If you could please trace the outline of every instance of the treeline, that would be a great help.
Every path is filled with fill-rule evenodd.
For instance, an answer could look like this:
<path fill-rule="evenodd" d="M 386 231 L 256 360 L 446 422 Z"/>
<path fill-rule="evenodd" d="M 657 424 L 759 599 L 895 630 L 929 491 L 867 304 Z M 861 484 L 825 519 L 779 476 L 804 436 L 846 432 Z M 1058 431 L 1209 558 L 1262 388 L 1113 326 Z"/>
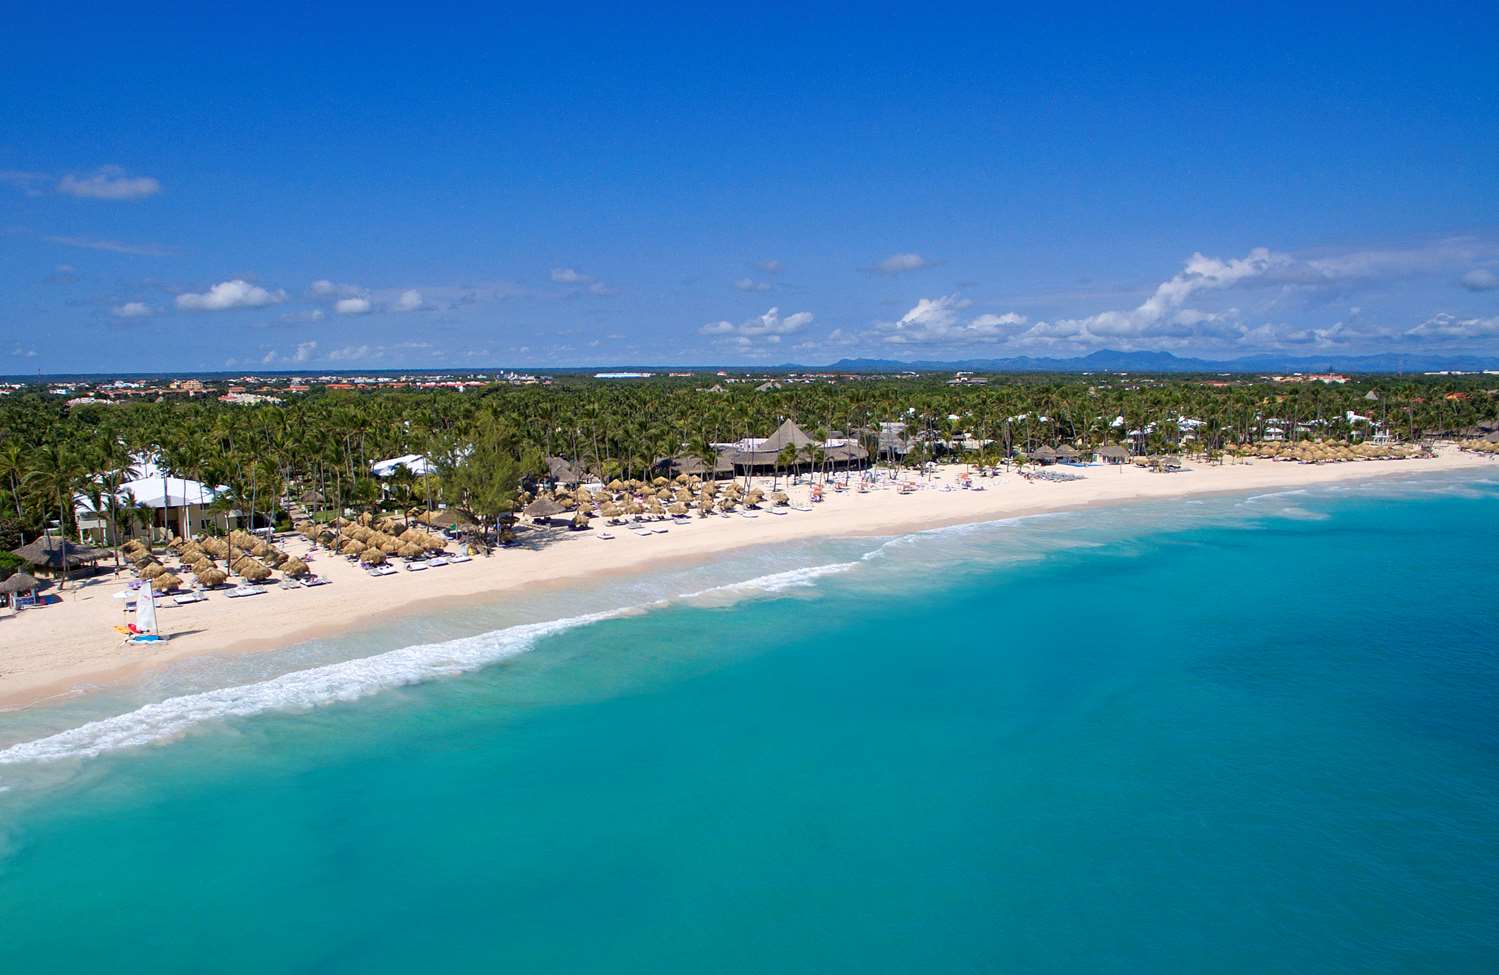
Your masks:
<path fill-rule="evenodd" d="M 1148 431 L 1137 445 L 1149 451 L 1182 450 L 1181 417 L 1199 421 L 1185 449 L 1212 454 L 1231 444 L 1257 442 L 1272 425 L 1292 436 L 1339 440 L 1368 438 L 1372 428 L 1348 414 L 1366 416 L 1400 440 L 1462 435 L 1499 414 L 1494 377 L 1372 378 L 1340 385 L 1106 377 L 1034 377 L 991 377 L 988 385 L 949 386 L 941 378 L 881 379 L 836 383 L 792 383 L 761 392 L 748 383 L 729 383 L 720 391 L 701 388 L 713 380 L 574 381 L 549 387 L 496 385 L 479 391 L 314 391 L 290 395 L 283 404 L 236 405 L 210 398 L 69 408 L 61 398 L 27 391 L 0 399 L 0 535 L 34 534 L 52 522 L 72 528 L 74 495 L 93 495 L 114 522 L 146 515 L 110 506 L 114 487 L 138 475 L 133 458 L 155 455 L 172 474 L 231 489 L 219 506 L 266 514 L 280 511 L 282 498 L 303 496 L 337 510 L 388 502 L 412 507 L 450 503 L 490 522 L 509 509 L 524 484 L 545 474 L 547 457 L 559 457 L 612 478 L 646 477 L 662 457 L 711 455 L 710 443 L 767 435 L 789 417 L 816 440 L 835 435 L 860 440 L 871 457 L 880 457 L 880 424 L 902 422 L 916 447 L 911 460 L 943 452 L 964 441 L 985 443 L 978 453 L 990 459 L 1061 442 L 1084 448 L 1125 441 L 1131 431 Z M 430 456 L 438 469 L 429 478 L 400 473 L 383 484 L 370 475 L 371 463 L 407 454 Z"/>

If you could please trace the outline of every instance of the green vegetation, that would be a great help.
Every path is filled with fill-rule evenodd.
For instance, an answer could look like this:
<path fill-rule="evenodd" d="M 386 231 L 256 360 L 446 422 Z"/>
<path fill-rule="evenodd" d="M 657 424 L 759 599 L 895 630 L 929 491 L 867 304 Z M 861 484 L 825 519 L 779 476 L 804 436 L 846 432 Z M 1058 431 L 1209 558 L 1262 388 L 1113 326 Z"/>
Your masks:
<path fill-rule="evenodd" d="M 1084 449 L 1124 442 L 1137 452 L 1186 452 L 1215 458 L 1226 446 L 1261 441 L 1274 429 L 1289 439 L 1363 440 L 1379 426 L 1396 440 L 1462 435 L 1499 414 L 1492 376 L 1369 378 L 1338 384 L 1105 376 L 992 377 L 987 385 L 952 385 L 936 376 L 791 383 L 764 393 L 743 382 L 707 391 L 704 378 L 615 383 L 575 380 L 552 386 L 492 386 L 469 392 L 442 390 L 335 391 L 316 387 L 281 404 L 229 405 L 210 397 L 73 408 L 37 389 L 0 399 L 0 512 L 30 537 L 59 520 L 72 532 L 72 495 L 96 496 L 119 537 L 145 513 L 111 502 L 111 487 L 132 477 L 133 456 L 158 455 L 172 474 L 230 488 L 215 507 L 222 514 L 234 509 L 280 520 L 290 501 L 325 519 L 348 509 L 456 507 L 491 527 L 512 510 L 523 486 L 545 475 L 547 457 L 560 457 L 610 479 L 648 476 L 659 459 L 681 455 L 712 463 L 713 443 L 767 435 L 788 416 L 819 442 L 833 434 L 860 440 L 870 457 L 886 463 L 950 456 L 986 462 L 1065 443 Z M 372 462 L 407 454 L 430 456 L 436 472 L 423 478 L 403 471 L 382 484 L 369 474 Z M 777 475 L 822 464 L 821 450 L 787 450 L 776 462 Z M 907 455 L 880 449 L 880 425 L 903 422 Z M 1372 421 L 1349 420 L 1350 411 Z"/>

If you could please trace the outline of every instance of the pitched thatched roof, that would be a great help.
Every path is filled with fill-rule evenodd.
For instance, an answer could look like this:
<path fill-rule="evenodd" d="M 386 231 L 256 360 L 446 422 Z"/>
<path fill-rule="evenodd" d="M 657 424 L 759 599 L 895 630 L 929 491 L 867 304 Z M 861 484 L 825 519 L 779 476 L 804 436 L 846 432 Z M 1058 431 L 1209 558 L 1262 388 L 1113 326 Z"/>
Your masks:
<path fill-rule="evenodd" d="M 578 483 L 584 479 L 585 473 L 580 465 L 576 465 L 561 457 L 553 456 L 546 459 L 550 479 L 558 483 Z"/>
<path fill-rule="evenodd" d="M 787 419 L 773 434 L 751 450 L 732 451 L 729 458 L 737 466 L 756 466 L 777 464 L 780 452 L 786 447 L 791 445 L 799 450 L 806 447 L 815 446 L 815 442 L 798 427 L 793 420 Z"/>
<path fill-rule="evenodd" d="M 32 565 L 60 571 L 65 565 L 71 567 L 94 562 L 106 557 L 108 553 L 93 548 L 50 536 L 43 536 L 12 552 L 17 557 Z"/>
<path fill-rule="evenodd" d="M 1079 452 L 1071 445 L 1065 443 L 1057 448 L 1056 453 L 1059 458 L 1075 459 L 1079 456 Z"/>
<path fill-rule="evenodd" d="M 1032 460 L 1044 463 L 1054 462 L 1058 457 L 1057 451 L 1046 445 L 1042 445 L 1027 453 L 1028 457 Z"/>
<path fill-rule="evenodd" d="M 1101 448 L 1098 452 L 1100 457 L 1110 460 L 1124 461 L 1128 460 L 1129 454 L 1128 450 L 1122 446 L 1118 445 L 1108 445 Z"/>
<path fill-rule="evenodd" d="M 701 458 L 686 454 L 680 454 L 675 457 L 664 460 L 660 463 L 677 474 L 694 475 L 701 476 L 708 473 L 708 469 Z M 727 455 L 720 452 L 715 458 L 712 474 L 733 474 L 733 464 Z"/>

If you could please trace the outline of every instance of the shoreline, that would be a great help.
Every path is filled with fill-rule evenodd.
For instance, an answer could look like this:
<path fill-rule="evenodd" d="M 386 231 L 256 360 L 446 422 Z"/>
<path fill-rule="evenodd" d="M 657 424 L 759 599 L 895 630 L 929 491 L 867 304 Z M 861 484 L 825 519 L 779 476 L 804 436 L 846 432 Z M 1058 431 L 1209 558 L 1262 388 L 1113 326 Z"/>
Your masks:
<path fill-rule="evenodd" d="M 772 516 L 697 519 L 664 535 L 639 538 L 620 528 L 614 540 L 599 540 L 597 532 L 546 531 L 538 545 L 501 550 L 464 564 L 375 580 L 338 557 L 320 553 L 313 568 L 333 580 L 333 586 L 285 591 L 272 588 L 260 596 L 232 601 L 215 592 L 206 603 L 163 610 L 162 625 L 170 637 L 163 649 L 143 651 L 122 646 L 112 627 L 121 620 L 121 603 L 113 598 L 132 576 L 124 572 L 63 591 L 64 603 L 0 620 L 0 715 L 129 683 L 185 658 L 222 654 L 257 653 L 376 627 L 392 616 L 432 613 L 463 602 L 500 599 L 526 587 L 560 588 L 582 580 L 633 574 L 664 566 L 703 564 L 745 547 L 824 538 L 884 537 L 943 527 L 1142 502 L 1289 490 L 1389 477 L 1437 473 L 1499 471 L 1495 461 L 1443 447 L 1432 460 L 1367 461 L 1330 465 L 1306 465 L 1263 460 L 1198 467 L 1164 475 L 1131 466 L 1066 468 L 1084 477 L 1070 482 L 1027 481 L 1014 474 L 974 481 L 983 491 L 955 489 L 962 465 L 945 465 L 916 493 L 902 496 L 887 486 L 866 494 L 834 493 L 811 511 Z M 791 490 L 794 502 L 805 501 L 809 488 L 805 484 Z M 287 548 L 299 555 L 305 546 L 294 542 Z"/>

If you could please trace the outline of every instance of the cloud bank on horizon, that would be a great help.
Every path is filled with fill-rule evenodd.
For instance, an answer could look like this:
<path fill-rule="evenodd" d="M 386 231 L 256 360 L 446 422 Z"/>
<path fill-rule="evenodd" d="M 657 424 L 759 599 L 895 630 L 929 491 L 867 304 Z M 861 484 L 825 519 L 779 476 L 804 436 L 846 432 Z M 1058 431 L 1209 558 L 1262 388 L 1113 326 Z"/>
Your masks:
<path fill-rule="evenodd" d="M 277 40 L 280 70 L 251 92 L 235 82 L 256 65 L 250 51 L 185 62 L 164 56 L 220 34 L 229 22 L 208 11 L 140 43 L 163 58 L 140 58 L 99 34 L 26 24 L 0 107 L 13 128 L 0 153 L 0 371 L 823 363 L 849 356 L 926 360 L 1147 350 L 1221 359 L 1257 354 L 1499 353 L 1499 116 L 1473 112 L 1464 94 L 1489 83 L 1499 47 L 1492 9 L 1475 4 L 1466 19 L 1408 15 L 1347 33 L 1333 52 L 1309 36 L 1293 12 L 1264 11 L 1259 35 L 1245 38 L 1228 14 L 1202 13 L 1188 30 L 1167 16 L 1099 13 L 1096 33 L 980 12 L 960 37 L 911 15 L 891 24 L 804 12 L 792 41 L 753 17 L 722 11 L 684 17 L 675 42 L 619 13 L 602 15 L 606 47 L 557 31 L 566 18 L 538 11 L 465 26 L 413 21 L 401 37 L 350 26 L 330 8 Z M 454 43 L 481 26 L 531 39 L 502 65 Z M 870 72 L 930 40 L 951 56 L 919 73 Z M 1241 109 L 1225 122 L 1220 99 L 1198 83 L 1207 71 L 1235 82 Z M 327 58 L 314 40 L 318 26 L 346 34 L 361 58 Z M 53 66 L 61 55 L 92 68 L 78 84 L 57 85 Z M 1001 26 L 1012 40 L 1000 64 L 983 41 Z M 227 98 L 239 118 L 276 124 L 222 125 Z"/>

